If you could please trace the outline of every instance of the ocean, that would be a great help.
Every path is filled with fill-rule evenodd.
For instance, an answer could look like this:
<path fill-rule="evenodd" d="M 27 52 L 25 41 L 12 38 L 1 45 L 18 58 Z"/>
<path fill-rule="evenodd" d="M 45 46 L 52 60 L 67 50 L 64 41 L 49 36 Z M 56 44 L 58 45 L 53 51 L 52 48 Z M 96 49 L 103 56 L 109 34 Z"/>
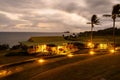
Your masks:
<path fill-rule="evenodd" d="M 11 47 L 14 45 L 20 44 L 18 43 L 22 41 L 27 41 L 30 37 L 37 36 L 61 36 L 65 33 L 60 32 L 62 33 L 52 33 L 38 32 L 0 32 L 0 44 L 9 44 L 10 48 Z"/>

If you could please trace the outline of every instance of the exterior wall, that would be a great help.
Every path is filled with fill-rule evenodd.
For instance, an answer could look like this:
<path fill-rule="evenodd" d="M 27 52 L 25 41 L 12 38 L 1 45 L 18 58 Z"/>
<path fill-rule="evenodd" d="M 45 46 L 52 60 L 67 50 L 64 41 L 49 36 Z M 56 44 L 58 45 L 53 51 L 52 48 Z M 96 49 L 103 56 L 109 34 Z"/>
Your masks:
<path fill-rule="evenodd" d="M 27 49 L 27 52 L 30 54 L 42 52 L 47 52 L 46 47 L 46 45 L 35 45 L 37 46 L 33 46 Z"/>
<path fill-rule="evenodd" d="M 43 52 L 47 52 L 51 54 L 64 54 L 62 55 L 66 54 L 71 53 L 78 50 L 77 47 L 76 47 L 72 44 L 64 44 L 63 46 L 59 46 L 51 47 L 44 45 L 37 45 L 27 49 L 28 53 L 31 54 L 42 52 L 45 53 Z"/>

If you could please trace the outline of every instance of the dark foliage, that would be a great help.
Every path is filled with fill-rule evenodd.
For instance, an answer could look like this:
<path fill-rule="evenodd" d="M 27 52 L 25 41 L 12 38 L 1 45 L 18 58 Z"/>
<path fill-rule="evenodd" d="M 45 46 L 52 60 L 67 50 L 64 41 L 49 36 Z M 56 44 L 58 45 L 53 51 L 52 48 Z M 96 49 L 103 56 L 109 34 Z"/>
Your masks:
<path fill-rule="evenodd" d="M 77 42 L 74 42 L 73 44 L 75 47 L 76 45 L 78 49 L 85 48 L 85 44 Z"/>
<path fill-rule="evenodd" d="M 20 49 L 22 47 L 19 45 L 14 45 L 11 49 L 11 50 Z"/>
<path fill-rule="evenodd" d="M 4 56 L 25 56 L 30 55 L 26 52 L 11 52 L 9 53 L 8 53 Z"/>
<path fill-rule="evenodd" d="M 98 18 L 97 15 L 93 15 L 91 18 L 91 24 L 95 24 L 96 25 L 100 23 Z M 93 27 L 93 26 L 92 25 L 92 27 Z"/>
<path fill-rule="evenodd" d="M 47 44 L 47 46 L 52 47 L 56 47 L 56 45 L 54 44 Z"/>
<path fill-rule="evenodd" d="M 27 51 L 27 48 L 29 47 L 25 46 L 21 46 L 21 48 L 23 51 Z"/>
<path fill-rule="evenodd" d="M 93 35 L 97 36 L 101 36 L 105 35 L 103 36 L 108 35 L 113 35 L 113 28 L 109 28 L 102 30 L 94 31 L 94 34 Z M 82 36 L 87 36 L 85 35 L 89 36 L 91 32 L 89 31 L 85 31 L 87 32 L 82 32 L 77 35 Z M 115 35 L 116 35 L 120 36 L 120 28 L 115 28 Z"/>
<path fill-rule="evenodd" d="M 72 41 L 76 41 L 76 40 L 78 37 L 78 35 L 74 33 L 72 35 L 68 35 L 68 36 L 63 35 L 64 39 L 67 40 Z"/>
<path fill-rule="evenodd" d="M 8 44 L 4 44 L 0 45 L 0 50 L 6 50 L 10 48 Z"/>

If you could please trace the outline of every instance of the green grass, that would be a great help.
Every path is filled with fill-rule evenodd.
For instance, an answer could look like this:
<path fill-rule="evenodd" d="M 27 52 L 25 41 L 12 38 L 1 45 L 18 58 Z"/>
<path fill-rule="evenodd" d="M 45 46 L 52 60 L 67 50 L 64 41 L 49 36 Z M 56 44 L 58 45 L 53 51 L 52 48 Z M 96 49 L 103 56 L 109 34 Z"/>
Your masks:
<path fill-rule="evenodd" d="M 27 67 L 23 66 L 28 69 L 26 69 L 23 71 L 12 75 L 7 77 L 4 79 L 3 80 L 7 79 L 12 80 L 16 79 L 17 78 L 19 80 L 26 79 L 30 80 L 33 77 L 35 77 L 32 80 L 57 80 L 55 79 L 60 80 L 103 80 L 101 79 L 110 80 L 120 80 L 120 55 L 119 53 L 115 54 L 111 54 L 101 55 L 93 56 L 95 55 L 78 56 L 71 58 L 66 59 L 59 61 L 44 65 L 40 66 L 40 65 L 35 66 L 36 64 L 37 63 L 29 64 L 34 67 L 31 67 L 31 68 L 26 65 L 26 66 Z M 33 76 L 39 75 L 36 77 Z"/>
<path fill-rule="evenodd" d="M 63 60 L 60 60 L 50 63 L 43 65 L 37 64 L 36 62 L 28 65 L 26 65 L 26 68 L 24 65 L 25 70 L 21 72 L 11 75 L 3 79 L 3 80 L 6 79 L 13 80 L 17 78 L 19 80 L 23 80 L 23 79 L 27 80 L 25 79 L 29 80 L 33 77 L 37 75 L 35 74 L 39 74 L 43 72 L 47 71 L 51 69 L 53 69 L 57 67 L 67 65 L 65 64 L 73 63 L 77 61 L 83 60 L 94 57 L 95 56 L 85 55 L 81 55 L 79 56 L 75 56 L 71 58 L 66 58 L 68 57 L 61 59 Z"/>
<path fill-rule="evenodd" d="M 112 36 L 93 36 L 93 42 L 96 43 L 113 43 L 113 39 Z M 90 36 L 82 36 L 77 39 L 77 40 L 85 43 L 89 41 L 90 41 Z M 116 36 L 115 38 L 116 44 L 120 45 L 120 36 Z"/>
<path fill-rule="evenodd" d="M 0 65 L 11 63 L 12 63 L 25 60 L 30 59 L 35 57 L 33 56 L 24 56 L 24 53 L 20 53 L 20 50 L 13 50 L 9 51 L 3 50 L 4 51 L 0 51 Z"/>

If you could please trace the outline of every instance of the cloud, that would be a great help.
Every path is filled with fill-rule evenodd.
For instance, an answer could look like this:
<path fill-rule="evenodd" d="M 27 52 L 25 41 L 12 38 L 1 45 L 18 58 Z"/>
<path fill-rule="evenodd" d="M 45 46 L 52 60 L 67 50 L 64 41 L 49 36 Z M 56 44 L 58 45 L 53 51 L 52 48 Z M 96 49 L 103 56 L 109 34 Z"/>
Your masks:
<path fill-rule="evenodd" d="M 104 13 L 108 13 L 111 14 L 112 6 L 117 3 L 120 3 L 120 1 L 118 0 L 103 0 L 105 1 L 99 0 L 0 0 L 0 25 L 2 25 L 2 27 L 0 27 L 0 31 L 20 31 L 41 32 L 48 32 L 61 31 L 61 32 L 69 30 L 70 31 L 76 32 L 89 30 L 90 29 L 90 25 L 86 24 L 90 19 L 93 14 L 97 14 L 101 18 L 102 26 L 104 27 L 96 26 L 95 29 L 96 30 L 109 27 L 112 23 L 112 19 L 111 18 L 109 19 L 101 17 Z M 117 26 L 119 26 L 119 23 L 117 23 Z"/>

